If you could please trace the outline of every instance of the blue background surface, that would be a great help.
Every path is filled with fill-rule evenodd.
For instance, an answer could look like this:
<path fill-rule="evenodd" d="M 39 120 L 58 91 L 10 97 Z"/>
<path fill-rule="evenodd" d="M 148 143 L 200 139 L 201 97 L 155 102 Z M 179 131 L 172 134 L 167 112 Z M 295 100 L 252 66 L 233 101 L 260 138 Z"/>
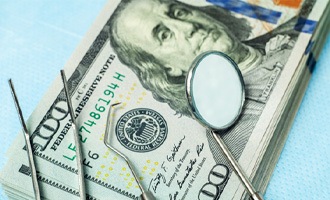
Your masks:
<path fill-rule="evenodd" d="M 10 1 L 0 0 L 0 113 L 0 134 L 1 138 L 0 155 L 0 169 L 4 166 L 6 159 L 4 154 L 16 136 L 21 127 L 14 106 L 8 85 L 7 80 L 12 77 L 25 118 L 27 119 L 37 105 L 43 95 L 81 40 L 105 4 L 107 0 L 73 0 L 69 1 L 61 0 L 54 1 L 30 0 Z M 265 199 L 300 199 L 304 200 L 317 199 L 330 199 L 330 122 L 329 118 L 330 112 L 329 104 L 330 94 L 330 63 L 329 59 L 330 51 L 330 38 L 328 37 L 320 58 L 316 66 L 301 106 L 296 117 L 288 138 L 265 195 Z M 0 199 L 7 199 L 2 190 L 0 190 Z"/>

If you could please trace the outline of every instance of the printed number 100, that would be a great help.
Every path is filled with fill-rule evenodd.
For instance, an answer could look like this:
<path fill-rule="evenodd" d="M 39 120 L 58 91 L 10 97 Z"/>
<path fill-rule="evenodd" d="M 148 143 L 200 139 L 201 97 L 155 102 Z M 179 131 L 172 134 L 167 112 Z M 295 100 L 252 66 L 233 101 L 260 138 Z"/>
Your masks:
<path fill-rule="evenodd" d="M 208 183 L 204 184 L 199 193 L 198 199 L 201 200 L 215 200 L 219 198 L 220 194 L 220 186 L 227 182 L 228 177 L 229 173 L 229 170 L 227 166 L 220 164 L 216 165 L 211 169 L 211 170 L 208 177 Z"/>

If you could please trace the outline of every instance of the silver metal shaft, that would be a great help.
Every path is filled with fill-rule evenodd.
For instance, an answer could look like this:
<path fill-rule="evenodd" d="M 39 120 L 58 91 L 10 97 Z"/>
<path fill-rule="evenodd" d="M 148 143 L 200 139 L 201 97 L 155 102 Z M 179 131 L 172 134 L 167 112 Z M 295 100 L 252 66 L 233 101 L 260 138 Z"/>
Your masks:
<path fill-rule="evenodd" d="M 74 138 L 76 149 L 76 157 L 78 172 L 79 189 L 80 197 L 81 200 L 86 200 L 86 192 L 85 187 L 84 174 L 82 156 L 82 152 L 81 145 L 80 145 L 76 123 L 76 121 L 74 113 L 71 99 L 69 93 L 67 83 L 67 81 L 64 70 L 61 70 L 61 75 L 67 100 L 68 107 L 72 122 L 72 126 L 74 134 Z"/>
<path fill-rule="evenodd" d="M 113 147 L 111 146 L 109 138 L 110 132 L 111 122 L 111 118 L 112 108 L 122 103 L 114 103 L 116 104 L 111 104 L 109 110 L 107 118 L 105 135 L 104 138 L 104 143 L 107 147 L 113 151 L 126 161 L 126 162 L 132 173 L 142 193 L 142 195 L 140 196 L 142 200 L 155 200 L 154 196 L 143 188 L 141 183 L 135 171 L 128 158 L 129 157 L 127 157 L 119 151 Z"/>
<path fill-rule="evenodd" d="M 238 163 L 232 155 L 226 145 L 223 141 L 221 137 L 220 137 L 213 131 L 211 131 L 214 138 L 215 138 L 224 154 L 227 160 L 228 160 L 232 167 L 234 172 L 235 172 L 243 184 L 250 194 L 250 198 L 254 200 L 263 200 L 262 196 L 256 191 L 247 177 L 243 171 Z"/>
<path fill-rule="evenodd" d="M 8 80 L 9 84 L 14 101 L 16 109 L 17 110 L 21 125 L 22 125 L 23 129 L 23 133 L 26 145 L 27 153 L 29 161 L 29 165 L 31 170 L 31 174 L 33 186 L 35 197 L 36 200 L 41 200 L 40 193 L 40 191 L 37 178 L 37 174 L 34 160 L 32 147 L 31 146 L 30 140 L 30 136 L 20 107 L 17 96 L 15 91 L 14 86 L 11 79 Z"/>

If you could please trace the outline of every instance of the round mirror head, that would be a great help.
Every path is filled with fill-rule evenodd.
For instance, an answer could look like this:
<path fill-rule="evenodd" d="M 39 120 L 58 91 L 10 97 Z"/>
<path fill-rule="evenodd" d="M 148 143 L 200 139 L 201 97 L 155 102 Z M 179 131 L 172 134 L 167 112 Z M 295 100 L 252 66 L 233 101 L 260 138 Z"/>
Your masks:
<path fill-rule="evenodd" d="M 221 130 L 230 127 L 238 118 L 241 112 L 245 97 L 243 77 L 236 63 L 226 55 L 220 52 L 211 51 L 213 52 L 207 52 L 202 54 L 195 59 L 187 77 L 186 84 L 187 98 L 195 118 L 205 126 L 214 130 Z"/>

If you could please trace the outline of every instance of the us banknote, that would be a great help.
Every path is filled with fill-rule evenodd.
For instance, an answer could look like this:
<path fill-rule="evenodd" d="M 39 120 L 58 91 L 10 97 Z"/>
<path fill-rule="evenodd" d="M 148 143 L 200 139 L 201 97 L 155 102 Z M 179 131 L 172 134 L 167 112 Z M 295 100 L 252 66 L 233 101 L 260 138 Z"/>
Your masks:
<path fill-rule="evenodd" d="M 269 144 L 277 137 L 274 130 L 281 116 L 279 111 L 284 109 L 291 94 L 292 79 L 301 77 L 302 59 L 308 54 L 313 33 L 323 26 L 317 26 L 327 7 L 328 1 L 302 1 L 299 7 L 288 7 L 275 5 L 269 2 L 245 1 L 160 1 L 150 0 L 126 1 L 110 0 L 66 66 L 65 71 L 69 79 L 69 88 L 76 115 L 83 152 L 83 160 L 88 199 L 137 199 L 141 193 L 131 171 L 123 160 L 103 144 L 107 113 L 111 104 L 121 102 L 120 106 L 116 107 L 112 115 L 110 140 L 112 145 L 129 157 L 143 185 L 158 199 L 237 199 L 245 197 L 244 189 L 209 132 L 192 118 L 185 95 L 185 76 L 194 58 L 201 53 L 210 50 L 222 51 L 232 57 L 237 63 L 243 75 L 246 87 L 246 99 L 242 114 L 237 123 L 232 128 L 218 132 L 251 180 L 257 179 L 261 164 L 267 157 L 268 149 L 277 147 Z M 30 118 L 28 124 L 31 131 L 31 137 L 43 198 L 48 199 L 78 199 L 79 193 L 75 149 L 71 127 L 71 122 L 61 79 L 57 77 L 47 93 Z M 18 137 L 7 154 L 10 159 L 1 174 L 1 181 L 15 197 L 33 198 L 32 188 L 25 187 L 31 183 L 30 172 L 28 165 L 23 138 Z M 264 191 L 264 185 L 258 188 Z"/>

